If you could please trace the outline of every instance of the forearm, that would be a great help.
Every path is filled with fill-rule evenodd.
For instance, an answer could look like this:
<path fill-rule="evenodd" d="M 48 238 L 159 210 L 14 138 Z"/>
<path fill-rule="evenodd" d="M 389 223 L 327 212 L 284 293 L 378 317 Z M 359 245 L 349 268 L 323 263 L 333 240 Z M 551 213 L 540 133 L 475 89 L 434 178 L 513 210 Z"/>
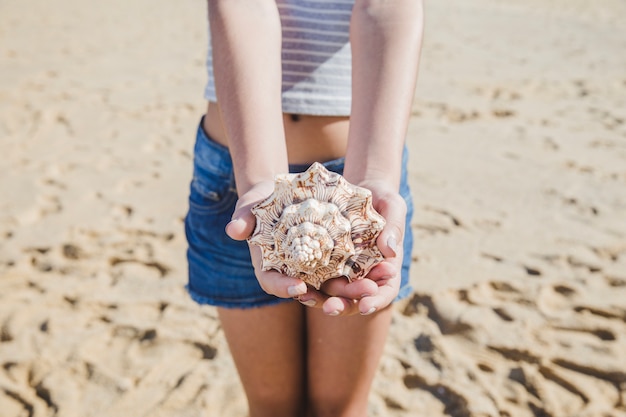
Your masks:
<path fill-rule="evenodd" d="M 351 121 L 344 176 L 356 184 L 363 181 L 383 181 L 395 185 L 399 184 L 402 153 L 416 83 L 423 28 L 423 17 L 422 2 L 418 0 L 356 0 L 351 21 L 352 64 L 353 68 Z"/>
<path fill-rule="evenodd" d="M 281 100 L 281 29 L 276 3 L 272 0 L 208 0 L 216 91 L 233 161 L 239 195 L 245 193 L 258 182 L 272 180 L 275 174 L 287 172 L 287 157 L 282 119 Z"/>

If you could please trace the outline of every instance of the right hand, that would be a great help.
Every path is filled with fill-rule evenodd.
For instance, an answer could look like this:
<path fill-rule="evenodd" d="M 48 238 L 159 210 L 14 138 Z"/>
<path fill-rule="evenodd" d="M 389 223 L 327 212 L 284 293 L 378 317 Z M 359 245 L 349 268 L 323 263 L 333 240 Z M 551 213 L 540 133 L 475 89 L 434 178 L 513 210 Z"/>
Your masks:
<path fill-rule="evenodd" d="M 228 236 L 235 240 L 246 240 L 251 236 L 255 228 L 256 220 L 250 209 L 259 202 L 267 198 L 273 190 L 274 183 L 270 181 L 265 181 L 256 184 L 240 197 L 235 208 L 231 221 L 226 226 L 226 232 Z M 262 270 L 262 259 L 260 247 L 253 245 L 249 245 L 251 257 L 257 279 L 262 289 L 268 293 L 283 298 L 290 298 L 299 296 L 305 294 L 307 290 L 306 284 L 300 279 L 289 277 L 273 270 L 267 271 Z"/>
<path fill-rule="evenodd" d="M 310 293 L 300 298 L 301 302 L 315 299 L 317 305 L 323 304 L 323 309 L 326 314 L 336 315 L 369 314 L 382 310 L 392 303 L 398 294 L 401 281 L 401 277 L 403 254 L 402 242 L 404 237 L 407 207 L 405 201 L 393 186 L 383 181 L 370 181 L 358 183 L 372 192 L 372 205 L 386 220 L 386 225 L 377 239 L 377 245 L 385 259 L 370 271 L 367 276 L 362 279 L 348 283 L 345 278 L 332 279 L 324 283 L 321 294 Z"/>

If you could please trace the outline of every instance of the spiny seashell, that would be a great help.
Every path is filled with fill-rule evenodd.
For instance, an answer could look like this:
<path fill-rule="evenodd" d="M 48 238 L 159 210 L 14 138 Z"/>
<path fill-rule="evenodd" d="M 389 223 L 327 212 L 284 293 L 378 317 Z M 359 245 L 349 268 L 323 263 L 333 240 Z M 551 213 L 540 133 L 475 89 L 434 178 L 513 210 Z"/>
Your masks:
<path fill-rule="evenodd" d="M 352 185 L 340 175 L 329 171 L 322 164 L 314 163 L 303 173 L 276 176 L 274 193 L 251 209 L 256 218 L 256 228 L 249 242 L 260 247 L 263 259 L 262 270 L 274 269 L 286 275 L 299 278 L 318 289 L 328 279 L 344 276 L 351 280 L 363 278 L 383 257 L 375 242 L 385 224 L 384 218 L 373 209 L 371 192 L 364 188 Z"/>

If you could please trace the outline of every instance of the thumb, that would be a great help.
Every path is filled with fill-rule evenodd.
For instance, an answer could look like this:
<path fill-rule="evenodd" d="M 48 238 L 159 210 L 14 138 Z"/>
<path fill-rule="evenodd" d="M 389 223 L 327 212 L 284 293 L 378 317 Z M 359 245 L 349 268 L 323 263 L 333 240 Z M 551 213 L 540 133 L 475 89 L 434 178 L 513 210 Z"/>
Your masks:
<path fill-rule="evenodd" d="M 401 248 L 406 218 L 406 204 L 402 197 L 398 195 L 379 200 L 377 209 L 380 214 L 385 218 L 386 222 L 384 229 L 377 238 L 377 245 L 385 258 L 395 257 Z"/>
<path fill-rule="evenodd" d="M 251 205 L 247 205 L 240 208 L 236 209 L 232 216 L 232 220 L 226 225 L 225 230 L 229 237 L 235 240 L 244 240 L 250 237 L 254 230 L 256 223 L 256 219 L 250 209 Z"/>
<path fill-rule="evenodd" d="M 245 240 L 251 236 L 256 226 L 256 218 L 251 210 L 258 202 L 266 198 L 270 195 L 273 189 L 274 183 L 270 181 L 265 181 L 257 184 L 245 193 L 241 194 L 236 206 L 230 222 L 226 225 L 225 230 L 228 236 L 235 240 Z"/>

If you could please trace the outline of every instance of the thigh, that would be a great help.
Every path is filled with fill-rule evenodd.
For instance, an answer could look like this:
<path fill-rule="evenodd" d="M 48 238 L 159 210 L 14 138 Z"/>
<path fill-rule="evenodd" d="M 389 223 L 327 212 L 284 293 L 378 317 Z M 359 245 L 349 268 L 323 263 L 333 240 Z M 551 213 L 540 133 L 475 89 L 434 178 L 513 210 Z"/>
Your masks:
<path fill-rule="evenodd" d="M 262 416 L 296 416 L 301 414 L 304 396 L 304 317 L 303 306 L 296 302 L 290 302 L 266 307 L 243 309 L 218 308 L 221 323 L 249 403 L 251 417 Z"/>
<path fill-rule="evenodd" d="M 367 416 L 368 396 L 384 347 L 391 320 L 392 308 L 391 306 L 375 314 L 367 316 L 332 317 L 325 315 L 318 309 L 307 309 L 308 399 L 313 416 Z"/>

